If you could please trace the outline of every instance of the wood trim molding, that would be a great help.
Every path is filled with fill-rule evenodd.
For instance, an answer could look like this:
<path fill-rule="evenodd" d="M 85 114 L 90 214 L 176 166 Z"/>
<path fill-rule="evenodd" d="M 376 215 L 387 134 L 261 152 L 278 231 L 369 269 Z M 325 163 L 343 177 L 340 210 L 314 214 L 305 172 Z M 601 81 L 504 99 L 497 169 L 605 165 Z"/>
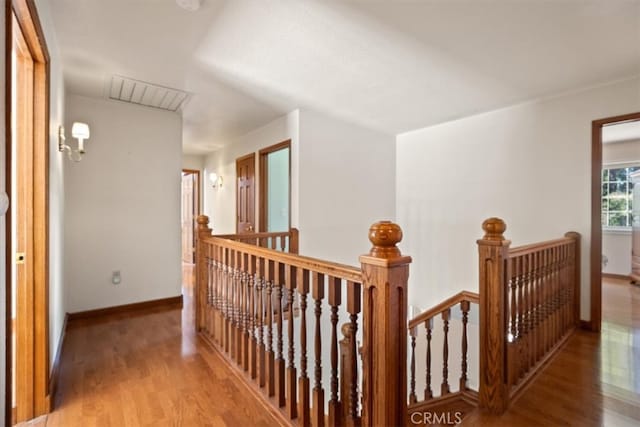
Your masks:
<path fill-rule="evenodd" d="M 5 152 L 4 161 L 6 193 L 11 197 L 11 179 L 12 175 L 11 148 L 12 133 L 10 123 L 12 123 L 12 102 L 11 97 L 12 89 L 12 56 L 13 22 L 11 2 L 5 0 L 5 44 L 4 48 L 5 66 L 5 90 L 4 111 L 5 127 Z M 3 423 L 8 426 L 14 424 L 14 419 L 12 407 L 12 362 L 11 364 L 13 347 L 12 340 L 12 315 L 11 311 L 12 291 L 11 286 L 7 285 L 5 289 L 5 373 L 4 404 L 5 412 L 2 416 Z M 12 275 L 12 267 L 11 244 L 10 239 L 5 238 L 5 284 L 10 284 Z M 5 237 L 12 235 L 11 230 L 12 225 L 11 209 L 8 209 L 5 215 Z"/>
<path fill-rule="evenodd" d="M 625 275 L 610 273 L 604 273 L 603 271 L 602 276 L 604 278 L 609 278 L 613 279 L 626 280 L 631 281 L 631 277 L 629 275 Z"/>
<path fill-rule="evenodd" d="M 130 315 L 142 311 L 153 309 L 167 309 L 182 308 L 183 304 L 183 295 L 165 298 L 140 302 L 85 311 L 71 313 L 67 313 L 69 324 L 78 320 L 102 318 L 114 315 Z"/>
<path fill-rule="evenodd" d="M 50 406 L 52 411 L 54 408 L 56 395 L 59 381 L 61 360 L 64 346 L 64 342 L 66 337 L 66 333 L 69 316 L 68 312 L 64 318 L 62 329 L 55 355 L 54 354 L 54 359 L 49 380 L 49 386 Z"/>
<path fill-rule="evenodd" d="M 590 256 L 590 319 L 589 323 L 592 330 L 597 332 L 601 331 L 602 311 L 602 236 L 601 213 L 601 187 L 602 153 L 602 127 L 607 124 L 640 120 L 640 112 L 604 118 L 592 121 L 591 170 L 591 233 Z M 586 325 L 586 322 L 580 326 Z"/>

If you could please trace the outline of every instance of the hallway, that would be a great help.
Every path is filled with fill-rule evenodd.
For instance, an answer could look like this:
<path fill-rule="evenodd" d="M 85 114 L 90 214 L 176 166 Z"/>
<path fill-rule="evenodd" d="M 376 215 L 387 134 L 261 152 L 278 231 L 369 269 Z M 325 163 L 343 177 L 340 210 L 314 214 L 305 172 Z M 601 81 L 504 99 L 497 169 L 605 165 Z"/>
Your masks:
<path fill-rule="evenodd" d="M 184 310 L 153 310 L 133 316 L 118 316 L 88 323 L 75 322 L 67 331 L 60 375 L 58 394 L 54 412 L 29 425 L 53 427 L 80 427 L 103 426 L 107 427 L 144 426 L 273 426 L 276 422 L 257 405 L 246 389 L 227 369 L 217 354 L 197 338 L 193 328 L 192 281 L 184 284 Z M 184 277 L 191 277 L 186 271 Z"/>

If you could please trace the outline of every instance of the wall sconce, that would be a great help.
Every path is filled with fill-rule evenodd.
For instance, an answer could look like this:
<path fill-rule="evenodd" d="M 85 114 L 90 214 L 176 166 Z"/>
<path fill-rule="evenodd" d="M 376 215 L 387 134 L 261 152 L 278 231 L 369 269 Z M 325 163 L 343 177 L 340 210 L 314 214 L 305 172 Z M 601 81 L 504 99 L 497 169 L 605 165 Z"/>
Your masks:
<path fill-rule="evenodd" d="M 219 187 L 221 188 L 223 184 L 223 180 L 222 176 L 218 176 L 215 172 L 213 172 L 209 174 L 209 179 L 211 183 L 213 188 Z"/>
<path fill-rule="evenodd" d="M 90 138 L 90 130 L 88 124 L 79 122 L 74 122 L 72 126 L 72 137 L 78 139 L 78 149 L 74 150 L 68 145 L 65 144 L 66 137 L 65 136 L 65 130 L 63 126 L 59 126 L 59 141 L 58 147 L 60 152 L 67 151 L 70 161 L 78 162 L 82 159 L 82 155 L 85 153 L 84 146 L 84 140 Z"/>

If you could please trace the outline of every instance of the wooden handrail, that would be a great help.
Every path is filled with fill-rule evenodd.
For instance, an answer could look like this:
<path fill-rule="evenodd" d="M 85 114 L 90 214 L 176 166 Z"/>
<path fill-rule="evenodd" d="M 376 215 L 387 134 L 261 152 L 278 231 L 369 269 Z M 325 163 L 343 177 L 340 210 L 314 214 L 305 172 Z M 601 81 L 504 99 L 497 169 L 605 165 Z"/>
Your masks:
<path fill-rule="evenodd" d="M 240 234 L 234 233 L 236 234 L 213 234 L 212 237 L 223 238 L 223 239 L 236 240 L 262 238 L 288 236 L 291 234 L 291 231 L 282 231 L 280 232 L 266 232 L 246 233 Z"/>
<path fill-rule="evenodd" d="M 362 272 L 359 268 L 342 264 L 299 255 L 280 252 L 237 241 L 228 240 L 219 236 L 210 236 L 202 239 L 202 241 L 211 243 L 231 249 L 238 250 L 251 255 L 259 256 L 267 260 L 284 263 L 291 266 L 316 272 L 347 280 L 362 282 Z"/>
<path fill-rule="evenodd" d="M 529 244 L 511 248 L 509 248 L 508 255 L 511 258 L 518 256 L 526 255 L 542 250 L 550 248 L 559 246 L 564 244 L 571 243 L 574 239 L 567 237 L 562 238 L 554 239 L 546 241 Z"/>
<path fill-rule="evenodd" d="M 419 314 L 409 321 L 408 328 L 410 329 L 423 323 L 427 320 L 433 318 L 444 311 L 453 307 L 459 304 L 463 301 L 467 301 L 471 303 L 479 304 L 480 300 L 479 294 L 477 293 L 465 290 L 458 293 L 427 310 Z"/>
<path fill-rule="evenodd" d="M 228 234 L 212 235 L 215 237 L 236 241 L 240 241 L 246 243 L 255 244 L 256 246 L 265 247 L 293 254 L 298 254 L 299 248 L 299 231 L 295 228 L 291 228 L 290 230 L 277 232 L 265 232 L 234 234 Z"/>

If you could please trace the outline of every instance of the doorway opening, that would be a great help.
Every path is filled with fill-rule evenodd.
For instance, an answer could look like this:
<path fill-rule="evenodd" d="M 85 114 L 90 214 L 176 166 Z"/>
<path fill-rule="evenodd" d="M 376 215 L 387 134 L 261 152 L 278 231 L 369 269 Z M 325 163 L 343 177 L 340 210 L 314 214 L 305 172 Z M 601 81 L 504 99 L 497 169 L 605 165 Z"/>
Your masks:
<path fill-rule="evenodd" d="M 197 229 L 196 223 L 197 217 L 200 213 L 200 170 L 182 169 L 181 221 L 182 229 L 182 262 L 188 264 L 195 264 L 196 229 Z"/>
<path fill-rule="evenodd" d="M 287 231 L 291 228 L 290 217 L 291 208 L 290 195 L 291 182 L 290 173 L 290 151 L 291 141 L 287 140 L 259 151 L 260 160 L 260 211 L 259 216 L 260 231 L 267 232 L 274 232 Z"/>
<path fill-rule="evenodd" d="M 6 140 L 6 189 L 12 205 L 6 216 L 6 291 L 7 313 L 5 424 L 11 425 L 49 413 L 51 404 L 49 377 L 48 231 L 49 87 L 49 57 L 44 37 L 33 0 L 14 0 L 7 3 L 6 15 L 7 41 L 6 61 L 7 113 Z"/>
<path fill-rule="evenodd" d="M 629 191 L 634 186 L 630 181 L 630 176 L 640 164 L 640 156 L 621 162 L 613 161 L 609 155 L 603 156 L 603 142 L 612 139 L 604 133 L 610 134 L 614 127 L 623 126 L 640 128 L 640 112 L 618 116 L 592 121 L 592 180 L 590 274 L 590 295 L 591 299 L 590 320 L 586 326 L 593 331 L 601 332 L 602 324 L 602 286 L 603 267 L 611 261 L 603 251 L 603 228 L 609 233 L 617 232 L 630 234 L 634 225 L 638 220 L 630 210 L 632 203 Z M 628 251 L 627 255 L 631 263 L 632 254 Z"/>

